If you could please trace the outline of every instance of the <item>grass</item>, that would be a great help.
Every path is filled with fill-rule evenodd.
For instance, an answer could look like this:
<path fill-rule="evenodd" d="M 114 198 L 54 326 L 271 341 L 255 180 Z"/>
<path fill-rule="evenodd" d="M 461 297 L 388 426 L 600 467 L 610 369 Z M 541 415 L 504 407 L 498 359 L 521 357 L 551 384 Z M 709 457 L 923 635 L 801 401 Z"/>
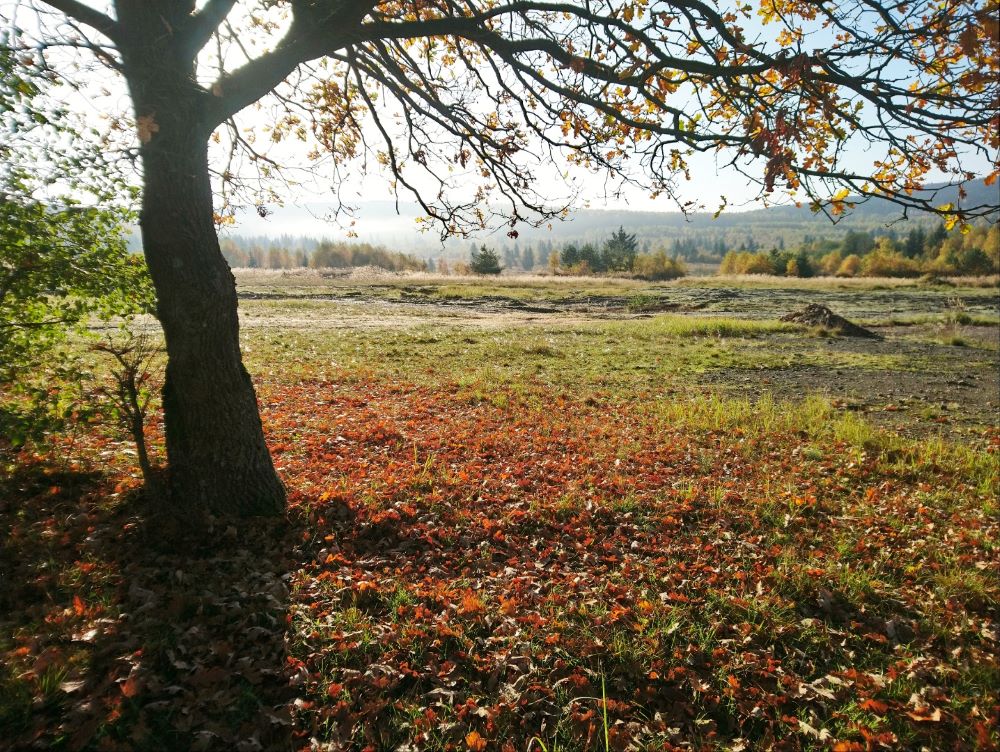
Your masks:
<path fill-rule="evenodd" d="M 388 328 L 337 330 L 335 335 L 323 330 L 264 331 L 245 334 L 245 351 L 254 371 L 266 373 L 289 352 L 300 355 L 290 366 L 302 376 L 359 371 L 431 382 L 447 378 L 473 386 L 495 383 L 571 387 L 587 385 L 593 388 L 654 387 L 675 381 L 678 377 L 728 368 L 755 370 L 792 367 L 855 368 L 898 370 L 912 367 L 909 359 L 893 354 L 871 354 L 810 347 L 797 326 L 775 321 L 741 320 L 730 317 L 664 315 L 630 322 L 604 323 L 589 321 L 495 328 L 477 330 L 454 324 L 425 324 L 419 319 Z M 249 315 L 258 315 L 250 306 Z"/>
<path fill-rule="evenodd" d="M 109 431 L 80 425 L 72 447 L 76 463 L 105 473 L 71 484 L 55 476 L 43 447 L 33 447 L 11 461 L 25 475 L 0 486 L 16 505 L 0 509 L 10 535 L 0 562 L 39 591 L 0 614 L 0 721 L 14 732 L 65 746 L 71 707 L 97 708 L 102 726 L 82 749 L 125 748 L 139 738 L 152 750 L 191 747 L 193 728 L 249 729 L 215 741 L 230 749 L 259 731 L 265 748 L 285 748 L 272 736 L 289 727 L 321 748 L 372 748 L 586 750 L 784 744 L 791 749 L 821 747 L 804 723 L 840 742 L 936 750 L 982 736 L 995 745 L 999 730 L 984 719 L 998 681 L 993 616 L 1000 594 L 996 565 L 1000 463 L 994 414 L 981 415 L 968 434 L 934 433 L 942 412 L 904 414 L 925 433 L 902 434 L 809 389 L 784 399 L 762 383 L 783 373 L 843 371 L 878 390 L 891 374 L 919 377 L 955 365 L 949 350 L 908 350 L 906 340 L 874 344 L 821 337 L 768 315 L 680 313 L 611 319 L 573 313 L 514 320 L 473 310 L 453 319 L 423 309 L 298 299 L 242 301 L 243 338 L 275 460 L 291 490 L 292 511 L 283 531 L 241 532 L 237 551 L 201 557 L 138 545 L 133 531 L 142 524 L 127 502 L 132 470 Z M 577 300 L 594 294 L 588 283 L 517 281 L 532 297 Z M 663 294 L 691 283 L 650 291 L 599 280 L 636 309 L 659 305 Z M 114 625 L 98 649 L 73 638 L 94 626 Z M 471 278 L 449 289 L 407 295 L 482 294 Z M 711 377 L 747 374 L 735 393 L 714 388 Z M 133 672 L 145 680 L 124 704 L 123 685 Z M 86 702 L 60 688 L 86 678 Z M 915 693 L 941 720 L 922 720 Z M 988 374 L 971 358 L 958 365 Z M 38 663 L 46 648 L 60 660 Z"/>

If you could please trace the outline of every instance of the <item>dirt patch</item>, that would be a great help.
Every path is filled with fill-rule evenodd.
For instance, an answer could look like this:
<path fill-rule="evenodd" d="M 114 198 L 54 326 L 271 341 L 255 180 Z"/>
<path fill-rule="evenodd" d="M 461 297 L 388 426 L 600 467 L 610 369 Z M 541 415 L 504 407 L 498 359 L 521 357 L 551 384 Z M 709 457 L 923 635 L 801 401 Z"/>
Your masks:
<path fill-rule="evenodd" d="M 841 408 L 864 414 L 872 422 L 910 436 L 941 435 L 965 441 L 978 441 L 986 429 L 997 430 L 996 417 L 1000 408 L 1000 371 L 996 352 L 970 347 L 951 346 L 922 339 L 897 337 L 890 326 L 878 333 L 886 336 L 877 340 L 838 338 L 823 339 L 823 346 L 833 352 L 879 354 L 903 354 L 915 367 L 911 370 L 892 370 L 844 367 L 832 368 L 806 365 L 764 369 L 720 368 L 703 373 L 698 380 L 702 386 L 734 396 L 759 397 L 767 393 L 778 399 L 796 400 L 811 394 L 826 396 Z M 792 341 L 792 349 L 808 345 L 807 341 Z"/>
<path fill-rule="evenodd" d="M 781 317 L 781 321 L 798 323 L 810 326 L 818 326 L 835 332 L 842 336 L 875 339 L 882 339 L 881 335 L 857 325 L 843 317 L 835 313 L 829 308 L 823 305 L 812 303 L 799 311 L 787 314 Z"/>

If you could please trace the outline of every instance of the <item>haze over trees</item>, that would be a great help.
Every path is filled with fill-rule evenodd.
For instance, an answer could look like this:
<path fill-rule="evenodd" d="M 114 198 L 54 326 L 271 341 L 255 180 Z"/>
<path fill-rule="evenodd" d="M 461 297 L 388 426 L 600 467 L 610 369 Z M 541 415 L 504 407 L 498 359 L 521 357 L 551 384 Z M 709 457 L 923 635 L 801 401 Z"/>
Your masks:
<path fill-rule="evenodd" d="M 834 217 L 846 211 L 848 196 L 881 196 L 905 210 L 929 210 L 952 224 L 988 213 L 990 206 L 942 205 L 918 189 L 935 169 L 958 182 L 975 177 L 966 160 L 973 153 L 987 159 L 995 181 L 1000 129 L 996 110 L 998 41 L 995 2 L 883 4 L 863 2 L 820 4 L 795 0 L 764 0 L 759 8 L 717 9 L 701 2 L 488 3 L 427 0 L 408 2 L 268 2 L 237 9 L 235 0 L 116 0 L 104 11 L 74 0 L 22 2 L 41 11 L 35 31 L 14 32 L 4 44 L 71 82 L 87 78 L 65 51 L 93 56 L 126 82 L 132 106 L 132 130 L 142 168 L 141 234 L 169 354 L 163 398 L 170 479 L 176 500 L 219 512 L 272 513 L 283 509 L 286 494 L 265 445 L 254 389 L 241 360 L 235 287 L 215 230 L 234 201 L 265 202 L 268 180 L 281 172 L 288 142 L 301 142 L 308 159 L 333 167 L 334 180 L 373 161 L 392 174 L 392 189 L 419 202 L 431 225 L 444 234 L 462 234 L 487 226 L 545 222 L 565 211 L 535 183 L 539 163 L 554 160 L 612 176 L 612 188 L 630 186 L 677 201 L 691 152 L 708 151 L 759 183 L 762 196 L 788 189 Z M 240 113 L 263 100 L 272 116 L 265 127 Z M 868 148 L 868 158 L 857 158 L 855 146 Z"/>

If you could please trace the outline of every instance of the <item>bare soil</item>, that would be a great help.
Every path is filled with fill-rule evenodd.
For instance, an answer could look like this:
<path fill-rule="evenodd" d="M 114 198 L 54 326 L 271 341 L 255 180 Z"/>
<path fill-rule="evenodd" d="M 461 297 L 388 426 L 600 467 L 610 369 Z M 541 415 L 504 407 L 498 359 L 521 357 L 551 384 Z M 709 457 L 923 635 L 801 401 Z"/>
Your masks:
<path fill-rule="evenodd" d="M 824 395 L 846 408 L 864 413 L 873 421 L 907 434 L 937 432 L 946 435 L 981 433 L 984 426 L 996 427 L 1000 419 L 1000 363 L 997 351 L 943 344 L 918 338 L 922 334 L 933 336 L 933 330 L 913 331 L 908 327 L 901 337 L 900 327 L 879 327 L 874 330 L 884 336 L 884 340 L 836 338 L 822 340 L 831 352 L 904 355 L 912 364 L 912 370 L 895 370 L 840 368 L 835 369 L 801 366 L 762 370 L 727 368 L 706 372 L 700 379 L 703 385 L 726 393 L 757 397 L 769 392 L 774 398 L 795 399 L 814 394 Z M 969 341 L 982 337 L 997 341 L 997 331 L 983 332 L 984 327 L 961 327 L 959 336 Z"/>

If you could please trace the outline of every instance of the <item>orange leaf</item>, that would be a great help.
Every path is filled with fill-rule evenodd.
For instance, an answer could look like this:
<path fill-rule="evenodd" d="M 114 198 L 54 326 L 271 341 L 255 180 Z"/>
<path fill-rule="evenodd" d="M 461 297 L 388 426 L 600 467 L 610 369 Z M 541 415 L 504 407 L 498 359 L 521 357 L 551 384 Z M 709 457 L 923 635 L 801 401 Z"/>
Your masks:
<path fill-rule="evenodd" d="M 870 698 L 859 703 L 859 709 L 869 711 L 883 716 L 888 710 L 888 706 L 886 703 Z"/>
<path fill-rule="evenodd" d="M 468 748 L 474 752 L 481 752 L 486 748 L 487 744 L 486 740 L 476 731 L 472 730 L 465 738 Z"/>
<path fill-rule="evenodd" d="M 124 696 L 130 698 L 135 697 L 139 692 L 141 687 L 139 678 L 130 675 L 120 686 L 121 691 Z"/>
<path fill-rule="evenodd" d="M 79 595 L 74 595 L 73 600 L 73 609 L 74 613 L 78 616 L 83 616 L 86 612 L 86 607 Z"/>

